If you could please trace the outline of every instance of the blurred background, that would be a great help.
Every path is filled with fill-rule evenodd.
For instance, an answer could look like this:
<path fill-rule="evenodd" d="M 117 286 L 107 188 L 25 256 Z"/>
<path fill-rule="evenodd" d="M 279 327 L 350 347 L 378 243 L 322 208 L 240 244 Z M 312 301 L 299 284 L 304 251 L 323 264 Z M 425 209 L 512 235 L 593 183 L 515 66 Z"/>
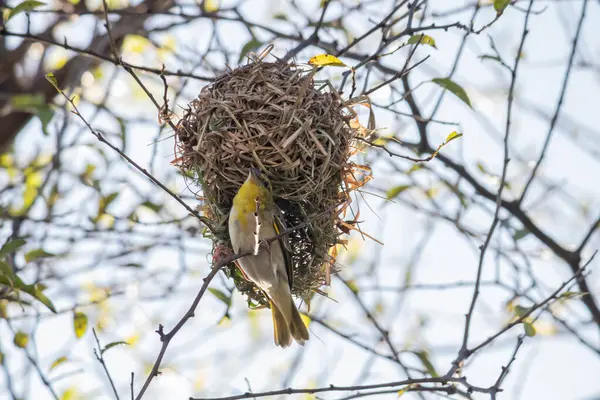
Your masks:
<path fill-rule="evenodd" d="M 353 231 L 338 257 L 339 272 L 324 290 L 333 300 L 316 295 L 307 316 L 312 339 L 304 347 L 275 348 L 269 310 L 249 311 L 245 301 L 222 272 L 215 277 L 194 315 L 170 342 L 157 375 L 142 396 L 148 399 L 218 398 L 291 388 L 305 392 L 279 397 L 337 399 L 359 398 L 494 398 L 515 399 L 600 399 L 600 285 L 598 258 L 590 260 L 600 245 L 600 114 L 600 2 L 584 0 L 451 1 L 437 0 L 223 1 L 31 0 L 4 3 L 0 34 L 0 244 L 4 244 L 0 280 L 0 399 L 137 399 L 160 351 L 159 324 L 170 330 L 185 314 L 210 270 L 212 242 L 202 237 L 202 223 L 118 153 L 123 153 L 193 208 L 201 205 L 199 188 L 170 162 L 177 158 L 172 128 L 187 106 L 213 78 L 248 61 L 247 55 L 274 46 L 266 61 L 282 58 L 304 64 L 316 54 L 331 53 L 355 70 L 355 88 L 348 68 L 325 67 L 318 73 L 346 98 L 368 94 L 378 129 L 367 149 L 356 156 L 356 162 L 371 165 L 374 177 L 351 204 L 363 231 L 384 245 Z M 363 388 L 369 385 L 450 374 L 464 382 Z M 409 161 L 431 156 L 453 131 L 463 135 L 442 146 L 438 156 L 426 162 Z M 362 106 L 359 117 L 366 125 L 369 109 Z M 164 114 L 165 81 L 169 111 Z M 586 264 L 586 271 L 577 279 L 571 279 Z M 352 387 L 333 392 L 329 385 Z M 460 355 L 463 344 L 474 353 Z M 310 388 L 326 389 L 309 395 Z"/>

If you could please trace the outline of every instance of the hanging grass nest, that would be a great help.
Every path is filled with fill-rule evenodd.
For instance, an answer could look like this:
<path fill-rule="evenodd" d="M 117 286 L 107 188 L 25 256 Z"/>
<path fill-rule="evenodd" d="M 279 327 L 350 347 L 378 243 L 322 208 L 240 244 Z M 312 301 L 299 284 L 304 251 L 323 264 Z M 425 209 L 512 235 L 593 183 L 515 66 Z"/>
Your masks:
<path fill-rule="evenodd" d="M 357 123 L 356 114 L 327 84 L 318 84 L 313 80 L 314 71 L 298 65 L 279 61 L 272 63 L 257 60 L 226 73 L 202 89 L 198 98 L 191 102 L 177 128 L 178 166 L 202 188 L 203 213 L 211 222 L 214 247 L 229 243 L 227 219 L 233 198 L 246 178 L 251 167 L 260 169 L 270 180 L 275 200 L 282 211 L 287 228 L 302 226 L 289 234 L 292 249 L 293 273 L 293 295 L 307 300 L 324 285 L 328 284 L 335 260 L 335 245 L 341 242 L 340 237 L 354 227 L 351 221 L 343 221 L 350 199 L 350 192 L 363 184 L 369 175 L 368 169 L 349 161 L 359 146 L 356 139 L 365 137 L 367 130 Z M 257 304 L 267 304 L 263 293 L 251 282 L 246 281 L 235 267 L 231 266 L 229 272 L 238 289 Z"/>

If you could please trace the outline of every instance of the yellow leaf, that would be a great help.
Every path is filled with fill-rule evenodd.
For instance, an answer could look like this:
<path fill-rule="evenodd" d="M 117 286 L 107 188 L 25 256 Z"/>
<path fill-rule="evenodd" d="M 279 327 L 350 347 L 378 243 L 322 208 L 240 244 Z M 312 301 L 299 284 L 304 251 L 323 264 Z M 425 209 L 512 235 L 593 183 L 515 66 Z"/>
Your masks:
<path fill-rule="evenodd" d="M 358 293 L 359 291 L 359 289 L 357 285 L 355 280 L 350 280 L 346 282 L 347 286 L 355 293 Z"/>
<path fill-rule="evenodd" d="M 262 326 L 260 322 L 258 313 L 256 312 L 250 312 L 248 313 L 250 328 L 250 335 L 253 341 L 257 341 L 261 339 L 262 335 Z"/>
<path fill-rule="evenodd" d="M 201 391 L 205 386 L 206 381 L 205 380 L 204 376 L 199 372 L 198 372 L 196 377 L 194 380 L 194 387 L 195 391 Z"/>
<path fill-rule="evenodd" d="M 0 300 L 0 318 L 5 319 L 9 318 L 8 317 L 7 308 L 8 301 L 6 300 Z"/>
<path fill-rule="evenodd" d="M 58 366 L 63 363 L 69 360 L 68 359 L 66 356 L 62 356 L 55 360 L 51 365 L 49 371 L 51 371 Z"/>
<path fill-rule="evenodd" d="M 139 334 L 133 334 L 125 339 L 125 343 L 126 342 L 131 346 L 133 346 L 138 343 L 140 338 Z"/>
<path fill-rule="evenodd" d="M 332 55 L 328 54 L 321 54 L 311 58 L 308 63 L 315 66 L 336 66 L 345 67 L 346 65 L 340 60 L 336 57 Z"/>
<path fill-rule="evenodd" d="M 231 324 L 231 320 L 229 316 L 226 313 L 217 324 L 217 325 L 222 326 L 228 326 Z"/>
<path fill-rule="evenodd" d="M 75 334 L 77 338 L 82 338 L 85 333 L 87 329 L 88 325 L 88 318 L 86 314 L 82 312 L 75 312 L 73 320 L 73 325 Z"/>
<path fill-rule="evenodd" d="M 148 39 L 140 35 L 127 35 L 124 40 L 123 45 L 123 50 L 128 53 L 132 53 L 141 54 L 150 44 Z"/>
<path fill-rule="evenodd" d="M 397 397 L 400 397 L 406 393 L 408 391 L 405 389 L 401 389 L 403 390 L 399 390 L 397 393 Z"/>
<path fill-rule="evenodd" d="M 54 74 L 54 73 L 51 72 L 46 74 L 46 79 L 58 90 L 59 90 L 58 86 L 58 82 Z"/>
<path fill-rule="evenodd" d="M 115 217 L 107 213 L 104 213 L 99 216 L 97 223 L 100 228 L 104 228 L 109 229 L 113 227 L 115 222 Z"/>
<path fill-rule="evenodd" d="M 202 7 L 205 12 L 213 13 L 218 11 L 220 6 L 218 0 L 204 0 Z"/>
<path fill-rule="evenodd" d="M 421 34 L 417 35 L 414 35 L 410 37 L 407 43 L 408 44 L 417 44 L 415 43 L 425 44 L 429 45 L 437 49 L 436 45 L 435 40 L 431 37 L 427 35 Z"/>
<path fill-rule="evenodd" d="M 311 319 L 308 315 L 302 314 L 300 314 L 301 318 L 304 323 L 306 327 L 309 327 L 311 323 Z"/>
<path fill-rule="evenodd" d="M 426 196 L 432 199 L 434 199 L 440 192 L 440 188 L 438 187 L 430 187 L 432 188 L 428 188 L 425 192 Z"/>
<path fill-rule="evenodd" d="M 29 338 L 27 334 L 21 331 L 18 331 L 15 335 L 13 341 L 14 345 L 20 348 L 24 348 L 27 346 Z"/>
<path fill-rule="evenodd" d="M 54 70 L 58 70 L 64 67 L 68 60 L 66 54 L 62 54 L 54 57 L 51 61 L 50 66 L 49 64 L 49 69 Z"/>
<path fill-rule="evenodd" d="M 464 135 L 455 131 L 454 131 L 448 135 L 445 141 L 445 143 L 451 142 L 450 141 L 460 137 Z"/>
<path fill-rule="evenodd" d="M 72 387 L 63 392 L 59 400 L 76 400 L 80 398 L 77 392 L 76 388 Z"/>
<path fill-rule="evenodd" d="M 549 322 L 543 320 L 540 320 L 536 321 L 534 326 L 535 330 L 538 335 L 549 336 L 554 335 L 558 333 L 558 331 L 557 327 Z"/>
<path fill-rule="evenodd" d="M 0 155 L 0 167 L 9 168 L 7 167 L 12 167 L 14 164 L 14 159 L 12 155 L 7 153 Z"/>

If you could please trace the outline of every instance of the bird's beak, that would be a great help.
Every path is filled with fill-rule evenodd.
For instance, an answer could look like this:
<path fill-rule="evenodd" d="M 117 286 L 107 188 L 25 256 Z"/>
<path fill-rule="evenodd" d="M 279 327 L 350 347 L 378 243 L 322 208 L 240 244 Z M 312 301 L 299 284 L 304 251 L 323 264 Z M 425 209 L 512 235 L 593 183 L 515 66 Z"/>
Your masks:
<path fill-rule="evenodd" d="M 258 169 L 254 168 L 250 168 L 249 171 L 248 179 L 251 179 L 258 180 L 259 175 L 260 177 L 260 172 Z"/>

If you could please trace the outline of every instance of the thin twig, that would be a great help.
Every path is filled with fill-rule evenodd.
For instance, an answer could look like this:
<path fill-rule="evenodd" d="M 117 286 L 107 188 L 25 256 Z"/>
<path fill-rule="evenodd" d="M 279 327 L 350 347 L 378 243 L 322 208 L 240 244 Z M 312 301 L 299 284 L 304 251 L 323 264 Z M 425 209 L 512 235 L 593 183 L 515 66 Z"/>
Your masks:
<path fill-rule="evenodd" d="M 502 205 L 502 195 L 505 185 L 509 160 L 509 138 L 511 130 L 510 127 L 512 119 L 512 108 L 519 64 L 522 58 L 521 55 L 528 32 L 528 27 L 530 12 L 535 0 L 530 0 L 528 11 L 525 18 L 520 44 L 515 58 L 513 70 L 511 71 L 512 75 L 511 83 L 508 95 L 508 99 L 505 134 L 504 139 L 504 151 L 503 168 L 500 182 L 498 192 L 496 196 L 496 206 L 492 223 L 485 240 L 481 248 L 477 273 L 476 281 L 469 309 L 466 315 L 464 331 L 462 344 L 457 357 L 453 364 L 454 368 L 458 369 L 460 363 L 468 357 L 472 352 L 468 350 L 468 342 L 472 317 L 480 291 L 480 285 L 486 251 L 488 247 L 499 221 L 499 216 Z"/>
<path fill-rule="evenodd" d="M 520 204 L 524 201 L 526 195 L 546 154 L 548 147 L 553 136 L 557 120 L 558 120 L 568 85 L 571 71 L 573 66 L 579 40 L 583 24 L 587 11 L 588 0 L 584 0 L 582 6 L 576 31 L 575 35 L 572 41 L 571 53 L 569 57 L 567 67 L 563 79 L 560 95 L 557 103 L 556 108 L 551 120 L 542 150 L 529 178 L 517 203 Z"/>
<path fill-rule="evenodd" d="M 103 353 L 103 349 L 100 343 L 99 339 L 95 330 L 95 328 L 91 328 L 97 345 L 97 349 L 94 349 L 94 353 L 97 359 L 102 366 L 108 379 L 116 399 L 120 400 L 118 392 L 115 385 L 104 359 Z"/>

